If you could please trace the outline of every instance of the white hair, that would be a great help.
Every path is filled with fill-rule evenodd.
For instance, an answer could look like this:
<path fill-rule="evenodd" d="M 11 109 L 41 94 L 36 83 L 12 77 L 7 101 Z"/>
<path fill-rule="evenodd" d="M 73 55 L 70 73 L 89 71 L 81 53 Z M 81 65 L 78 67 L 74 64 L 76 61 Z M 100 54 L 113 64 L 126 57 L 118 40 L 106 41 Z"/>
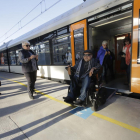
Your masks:
<path fill-rule="evenodd" d="M 105 40 L 102 42 L 102 45 L 107 44 L 109 43 Z"/>
<path fill-rule="evenodd" d="M 31 45 L 30 44 L 30 42 L 26 40 L 22 42 L 22 46 L 23 46 L 27 44 Z"/>

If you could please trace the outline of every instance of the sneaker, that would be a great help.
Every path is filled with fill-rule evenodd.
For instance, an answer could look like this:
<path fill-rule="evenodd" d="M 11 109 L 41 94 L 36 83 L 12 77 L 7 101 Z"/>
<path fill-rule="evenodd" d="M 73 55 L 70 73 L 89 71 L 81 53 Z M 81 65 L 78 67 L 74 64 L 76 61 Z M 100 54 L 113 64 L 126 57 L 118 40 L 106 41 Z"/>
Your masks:
<path fill-rule="evenodd" d="M 75 102 L 73 103 L 76 105 L 80 105 L 80 107 L 83 103 L 83 101 L 78 98 L 77 98 Z"/>
<path fill-rule="evenodd" d="M 71 97 L 67 96 L 66 98 L 65 96 L 64 102 L 71 103 L 73 103 L 73 99 Z"/>

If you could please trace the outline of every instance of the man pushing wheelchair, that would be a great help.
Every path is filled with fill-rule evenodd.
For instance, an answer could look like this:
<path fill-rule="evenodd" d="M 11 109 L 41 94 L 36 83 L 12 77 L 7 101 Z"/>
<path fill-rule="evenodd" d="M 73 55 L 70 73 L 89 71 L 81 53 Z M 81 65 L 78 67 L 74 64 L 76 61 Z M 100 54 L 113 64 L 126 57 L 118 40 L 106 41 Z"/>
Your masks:
<path fill-rule="evenodd" d="M 100 69 L 101 65 L 98 63 L 96 59 L 92 57 L 92 51 L 90 50 L 85 50 L 83 53 L 83 58 L 76 62 L 75 66 L 70 68 L 72 69 L 71 70 L 75 73 L 70 77 L 71 79 L 70 86 L 69 88 L 67 97 L 63 97 L 64 101 L 68 103 L 73 103 L 74 101 L 74 104 L 78 106 L 83 104 L 84 101 L 86 97 L 86 94 L 90 84 L 92 74 L 94 73 L 94 70 L 99 69 Z M 78 99 L 77 96 L 77 90 L 76 90 L 80 82 L 81 86 L 80 87 L 80 92 L 78 96 Z M 71 65 L 67 66 L 70 67 L 70 66 Z"/>

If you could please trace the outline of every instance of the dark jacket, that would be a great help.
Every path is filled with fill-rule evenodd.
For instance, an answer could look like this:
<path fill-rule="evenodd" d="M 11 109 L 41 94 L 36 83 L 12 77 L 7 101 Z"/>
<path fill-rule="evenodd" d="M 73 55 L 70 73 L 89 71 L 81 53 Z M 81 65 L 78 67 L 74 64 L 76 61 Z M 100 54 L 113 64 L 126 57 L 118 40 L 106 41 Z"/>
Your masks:
<path fill-rule="evenodd" d="M 97 54 L 97 58 L 102 66 L 103 64 L 106 51 L 110 51 L 108 49 L 104 49 L 103 46 L 101 46 Z"/>
<path fill-rule="evenodd" d="M 30 53 L 28 52 L 30 52 L 34 55 L 36 54 L 31 50 L 27 51 L 29 50 L 26 50 L 22 49 L 19 53 L 19 60 L 22 64 L 22 69 L 23 73 L 29 72 L 33 72 L 33 69 L 31 59 L 30 62 L 28 58 L 30 57 Z M 38 70 L 38 68 L 37 61 L 36 59 L 36 65 Z"/>
<path fill-rule="evenodd" d="M 87 69 L 87 71 L 81 75 L 82 75 L 81 78 L 84 78 L 85 76 L 89 74 L 89 71 L 91 70 L 91 68 L 95 67 L 96 69 L 100 69 L 101 65 L 97 62 L 97 59 L 93 58 L 89 61 L 89 69 Z M 83 59 L 81 59 L 78 61 L 77 62 L 73 68 L 76 71 L 76 75 L 78 77 L 80 76 L 80 71 L 81 71 L 81 69 L 83 69 L 82 64 L 80 64 L 81 60 L 83 60 Z M 82 62 L 83 63 L 83 61 Z M 80 66 L 81 65 L 81 66 Z"/>

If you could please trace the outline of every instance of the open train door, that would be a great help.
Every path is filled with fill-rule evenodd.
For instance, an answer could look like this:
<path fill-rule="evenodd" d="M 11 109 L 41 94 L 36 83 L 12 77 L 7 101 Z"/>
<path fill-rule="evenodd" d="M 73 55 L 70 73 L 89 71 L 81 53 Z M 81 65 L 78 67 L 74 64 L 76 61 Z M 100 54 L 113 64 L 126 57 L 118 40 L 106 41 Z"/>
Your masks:
<path fill-rule="evenodd" d="M 132 56 L 131 71 L 131 92 L 140 93 L 140 0 L 134 0 L 133 5 L 133 29 L 132 44 Z"/>
<path fill-rule="evenodd" d="M 81 21 L 80 21 L 71 25 L 70 27 L 71 33 L 71 45 L 72 61 L 72 66 L 76 65 L 75 64 L 76 59 L 77 60 L 76 58 L 81 58 L 83 54 L 84 49 L 85 50 L 87 50 L 88 46 L 87 48 L 87 21 L 86 19 Z"/>

